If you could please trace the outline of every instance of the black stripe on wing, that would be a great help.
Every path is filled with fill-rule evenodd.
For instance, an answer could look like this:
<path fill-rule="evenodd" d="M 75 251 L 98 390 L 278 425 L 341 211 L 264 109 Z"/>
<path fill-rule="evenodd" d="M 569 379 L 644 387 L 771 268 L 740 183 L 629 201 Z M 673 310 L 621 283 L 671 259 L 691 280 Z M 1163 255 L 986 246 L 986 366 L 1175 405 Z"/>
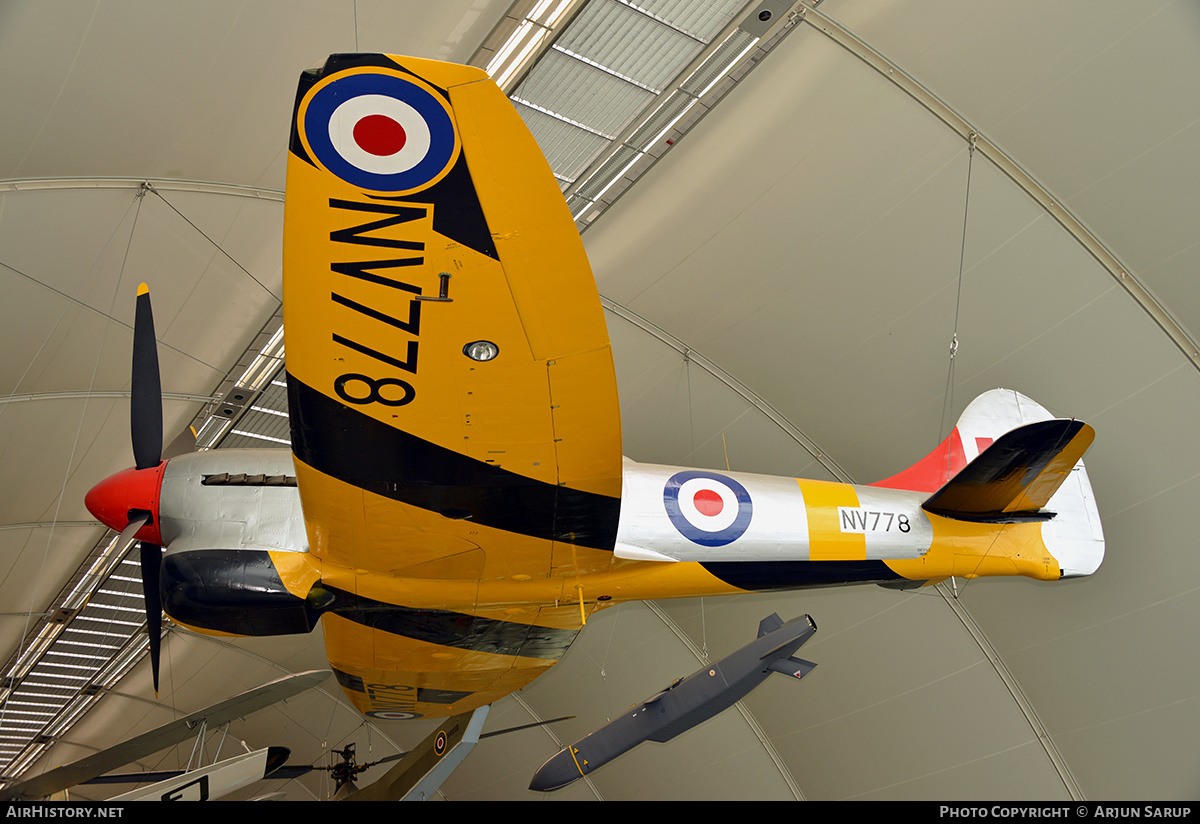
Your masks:
<path fill-rule="evenodd" d="M 523 535 L 604 550 L 613 550 L 620 508 L 620 499 L 542 482 L 475 459 L 394 428 L 349 407 L 287 375 L 293 451 L 297 459 L 320 472 L 367 491 L 456 519 L 469 518 L 475 523 Z"/>

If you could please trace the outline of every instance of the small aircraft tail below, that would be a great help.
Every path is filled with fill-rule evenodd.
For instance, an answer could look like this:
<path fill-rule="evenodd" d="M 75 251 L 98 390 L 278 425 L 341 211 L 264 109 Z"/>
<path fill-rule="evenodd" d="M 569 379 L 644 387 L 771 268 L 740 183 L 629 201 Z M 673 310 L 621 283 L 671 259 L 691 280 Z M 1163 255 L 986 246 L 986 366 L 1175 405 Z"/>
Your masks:
<path fill-rule="evenodd" d="M 950 436 L 926 457 L 908 469 L 873 486 L 932 493 L 921 507 L 931 514 L 956 520 L 992 523 L 1042 521 L 1042 539 L 1057 561 L 1063 578 L 1089 575 L 1097 570 L 1104 558 L 1104 540 L 1099 514 L 1082 456 L 1093 442 L 1094 429 L 1078 420 L 1058 419 L 1034 401 L 1012 390 L 996 389 L 978 396 L 964 411 Z"/>

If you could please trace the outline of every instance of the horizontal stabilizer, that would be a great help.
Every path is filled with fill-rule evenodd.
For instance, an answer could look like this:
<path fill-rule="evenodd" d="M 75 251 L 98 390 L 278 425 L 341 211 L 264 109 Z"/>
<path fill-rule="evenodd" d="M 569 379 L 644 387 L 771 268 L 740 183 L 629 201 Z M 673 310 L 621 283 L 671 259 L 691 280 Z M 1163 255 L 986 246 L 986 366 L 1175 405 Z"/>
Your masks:
<path fill-rule="evenodd" d="M 922 505 L 927 512 L 949 518 L 968 521 L 1002 523 L 1050 519 L 1054 513 L 1040 512 L 1071 472 L 1093 441 L 1095 433 L 1091 426 L 1075 420 L 1053 419 L 1020 426 L 997 439 Z"/>
<path fill-rule="evenodd" d="M 785 659 L 777 659 L 771 662 L 769 669 L 798 679 L 803 677 L 811 672 L 818 665 L 807 660 L 790 657 Z"/>

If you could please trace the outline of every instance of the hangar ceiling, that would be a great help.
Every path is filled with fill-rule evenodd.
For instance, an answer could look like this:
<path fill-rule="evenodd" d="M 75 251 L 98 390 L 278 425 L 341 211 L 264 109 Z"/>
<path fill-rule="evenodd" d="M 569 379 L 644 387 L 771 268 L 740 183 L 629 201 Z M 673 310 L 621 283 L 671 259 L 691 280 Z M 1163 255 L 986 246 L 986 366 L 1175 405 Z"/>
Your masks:
<path fill-rule="evenodd" d="M 552 798 L 856 798 L 1193 799 L 1200 790 L 1197 643 L 1189 629 L 1200 612 L 1190 512 L 1197 497 L 1198 295 L 1199 134 L 1200 12 L 1193 3 L 827 0 L 797 16 L 789 33 L 660 159 L 648 158 L 583 234 L 606 306 L 620 383 L 625 453 L 638 461 L 737 469 L 869 481 L 890 475 L 927 453 L 974 395 L 1004 385 L 1097 428 L 1087 461 L 1108 536 L 1108 559 L 1094 577 L 1051 584 L 987 579 L 906 594 L 870 587 L 624 605 L 599 614 L 552 673 L 493 708 L 489 730 L 571 713 L 577 720 L 484 742 L 443 788 L 446 799 L 529 798 L 528 776 L 558 748 L 680 676 L 750 640 L 762 616 L 811 614 L 822 629 L 803 653 L 821 666 L 801 684 L 769 682 L 739 706 L 669 745 L 647 745 Z M 3 654 L 9 657 L 102 536 L 81 503 L 94 481 L 128 464 L 128 356 L 135 284 L 153 283 L 169 432 L 181 429 L 222 385 L 278 309 L 285 134 L 298 71 L 340 50 L 386 51 L 468 62 L 509 9 L 509 2 L 218 2 L 169 6 L 137 0 L 15 0 L 0 6 L 0 63 L 13 81 L 0 90 L 6 126 L 0 149 L 0 314 L 7 357 L 0 369 L 0 546 Z M 60 764 L 281 674 L 324 666 L 320 637 L 215 640 L 175 629 L 165 641 L 162 698 L 154 700 L 145 663 L 116 685 L 53 749 L 45 765 Z M 364 723 L 332 683 L 238 723 L 230 733 L 253 746 L 287 745 L 301 764 L 354 740 L 364 761 L 415 744 L 429 724 Z M 313 800 L 329 788 L 313 777 L 247 791 Z M 156 768 L 187 760 L 187 748 L 149 760 Z M 668 12 L 674 0 L 644 1 L 643 9 Z"/>

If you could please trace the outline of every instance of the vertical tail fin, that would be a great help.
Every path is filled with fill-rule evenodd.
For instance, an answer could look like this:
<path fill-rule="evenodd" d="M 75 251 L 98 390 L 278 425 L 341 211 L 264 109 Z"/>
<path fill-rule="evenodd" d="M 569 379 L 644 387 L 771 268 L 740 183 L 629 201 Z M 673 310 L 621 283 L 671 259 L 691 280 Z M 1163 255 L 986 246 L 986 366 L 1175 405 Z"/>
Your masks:
<path fill-rule="evenodd" d="M 997 389 L 982 394 L 967 406 L 950 436 L 920 462 L 874 486 L 931 493 L 923 508 L 942 516 L 984 520 L 984 509 L 994 514 L 993 520 L 1003 520 L 1004 513 L 1025 513 L 1011 520 L 1042 520 L 1033 513 L 1043 508 L 1055 514 L 1042 523 L 1042 538 L 1060 565 L 1063 578 L 1092 574 L 1104 558 L 1104 540 L 1100 518 L 1084 463 L 1079 458 L 1090 444 L 1095 432 L 1080 422 L 1056 419 L 1043 406 L 1013 390 Z"/>

